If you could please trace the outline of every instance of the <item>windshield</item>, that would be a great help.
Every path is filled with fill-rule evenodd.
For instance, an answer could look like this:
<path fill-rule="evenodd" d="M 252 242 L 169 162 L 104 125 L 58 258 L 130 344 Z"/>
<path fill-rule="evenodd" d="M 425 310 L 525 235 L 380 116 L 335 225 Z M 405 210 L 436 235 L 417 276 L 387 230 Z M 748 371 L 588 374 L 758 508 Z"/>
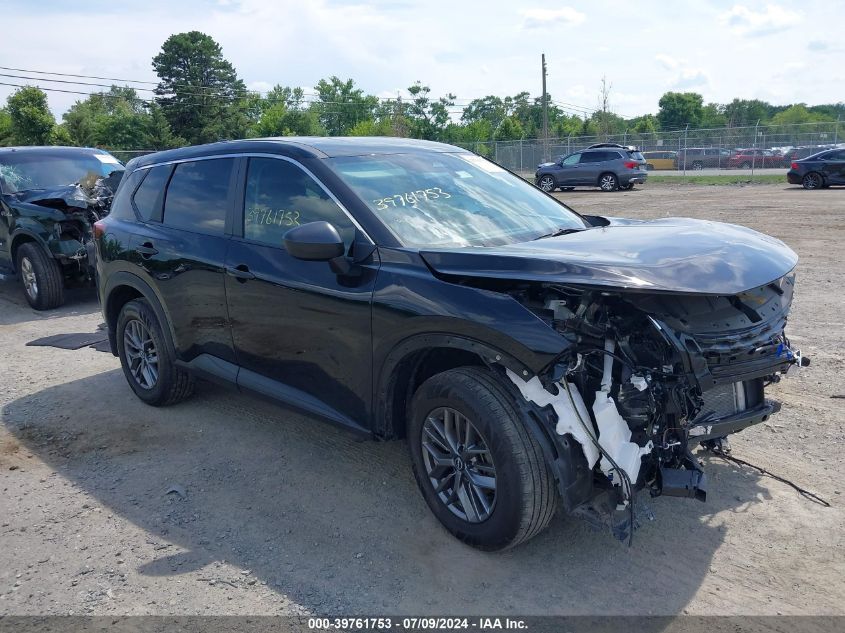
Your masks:
<path fill-rule="evenodd" d="M 493 246 L 526 241 L 564 229 L 583 229 L 587 226 L 579 216 L 529 183 L 479 156 L 468 153 L 430 153 L 344 157 L 326 159 L 340 178 L 350 186 L 404 245 L 418 247 L 450 247 Z"/>
<path fill-rule="evenodd" d="M 21 152 L 3 153 L 0 157 L 0 186 L 5 194 L 34 189 L 48 189 L 77 183 L 91 175 L 96 178 L 107 176 L 117 170 L 124 170 L 123 166 L 111 154 L 87 153 L 64 153 L 60 154 L 36 153 Z"/>

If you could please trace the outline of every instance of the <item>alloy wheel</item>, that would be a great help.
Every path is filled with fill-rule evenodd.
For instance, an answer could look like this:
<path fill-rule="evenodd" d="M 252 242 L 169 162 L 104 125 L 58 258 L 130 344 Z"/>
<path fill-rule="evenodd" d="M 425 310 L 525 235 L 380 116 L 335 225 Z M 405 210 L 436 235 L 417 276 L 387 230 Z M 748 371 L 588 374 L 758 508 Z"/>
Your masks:
<path fill-rule="evenodd" d="M 539 183 L 540 189 L 546 192 L 550 192 L 554 190 L 555 186 L 554 179 L 550 176 L 545 176 L 540 179 Z"/>
<path fill-rule="evenodd" d="M 604 191 L 611 191 L 615 189 L 617 185 L 616 177 L 611 174 L 606 174 L 600 178 L 600 188 Z"/>
<path fill-rule="evenodd" d="M 469 419 L 458 411 L 449 407 L 441 407 L 432 411 L 427 417 L 422 427 L 421 451 L 428 478 L 440 500 L 454 515 L 470 523 L 479 523 L 489 518 L 494 508 L 496 499 L 496 472 L 491 453 L 484 439 Z"/>
<path fill-rule="evenodd" d="M 125 325 L 123 340 L 125 353 L 130 372 L 138 385 L 147 390 L 152 389 L 158 381 L 159 370 L 158 363 L 158 352 L 149 330 L 143 322 L 137 319 L 133 319 Z"/>
<path fill-rule="evenodd" d="M 28 257 L 23 257 L 20 264 L 22 280 L 26 291 L 31 300 L 37 300 L 38 294 L 38 288 L 37 277 L 32 263 Z"/>
<path fill-rule="evenodd" d="M 803 179 L 803 185 L 805 189 L 816 189 L 822 187 L 821 177 L 817 174 L 812 172 L 805 175 Z"/>

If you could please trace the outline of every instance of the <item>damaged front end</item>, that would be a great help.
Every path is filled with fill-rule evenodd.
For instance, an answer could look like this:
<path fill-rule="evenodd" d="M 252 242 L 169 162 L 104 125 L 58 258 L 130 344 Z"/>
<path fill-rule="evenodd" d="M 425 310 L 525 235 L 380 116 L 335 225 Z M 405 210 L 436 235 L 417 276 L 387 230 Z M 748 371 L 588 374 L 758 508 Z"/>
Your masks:
<path fill-rule="evenodd" d="M 794 271 L 774 281 L 731 296 L 702 294 L 595 289 L 550 283 L 520 283 L 506 291 L 560 333 L 569 344 L 546 370 L 528 381 L 508 371 L 508 375 L 526 400 L 544 411 L 554 410 L 554 431 L 559 450 L 572 451 L 571 444 L 576 442 L 587 466 L 578 471 L 568 466 L 557 474 L 564 508 L 598 523 L 609 524 L 619 539 L 630 538 L 635 521 L 633 500 L 637 491 L 647 489 L 652 496 L 675 496 L 706 500 L 706 478 L 691 449 L 700 443 L 725 445 L 724 437 L 766 420 L 781 407 L 764 396 L 764 388 L 788 372 L 810 362 L 792 347 L 784 331 L 793 295 Z"/>
<path fill-rule="evenodd" d="M 39 238 L 62 267 L 65 278 L 84 282 L 93 278 L 94 247 L 93 234 L 93 224 L 108 215 L 114 194 L 124 171 L 113 171 L 108 177 L 88 177 L 78 183 L 60 187 L 27 190 L 8 195 L 7 200 L 15 215 L 16 230 Z"/>

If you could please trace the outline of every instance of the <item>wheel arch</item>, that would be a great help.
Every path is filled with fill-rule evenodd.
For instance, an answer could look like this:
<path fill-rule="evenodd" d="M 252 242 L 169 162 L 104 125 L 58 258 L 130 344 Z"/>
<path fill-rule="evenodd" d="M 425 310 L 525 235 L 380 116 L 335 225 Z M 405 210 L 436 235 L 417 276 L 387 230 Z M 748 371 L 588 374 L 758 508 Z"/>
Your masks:
<path fill-rule="evenodd" d="M 17 255 L 18 251 L 23 244 L 33 242 L 38 244 L 52 260 L 53 255 L 43 238 L 36 233 L 27 229 L 20 229 L 13 234 L 9 250 L 11 266 L 14 272 L 17 272 Z"/>
<path fill-rule="evenodd" d="M 466 337 L 435 333 L 415 335 L 399 343 L 390 351 L 381 364 L 375 382 L 373 429 L 374 435 L 383 439 L 404 438 L 408 403 L 416 389 L 428 378 L 438 373 L 461 366 L 490 366 L 499 365 L 526 377 L 534 374 L 525 364 L 512 356 L 486 343 Z"/>
<path fill-rule="evenodd" d="M 117 321 L 121 310 L 125 304 L 134 299 L 142 298 L 148 301 L 160 323 L 165 334 L 165 342 L 170 352 L 176 357 L 176 348 L 174 342 L 174 334 L 171 322 L 160 298 L 153 288 L 142 279 L 128 272 L 121 271 L 109 276 L 103 296 L 103 311 L 106 321 L 110 345 L 112 353 L 117 357 L 116 334 Z"/>

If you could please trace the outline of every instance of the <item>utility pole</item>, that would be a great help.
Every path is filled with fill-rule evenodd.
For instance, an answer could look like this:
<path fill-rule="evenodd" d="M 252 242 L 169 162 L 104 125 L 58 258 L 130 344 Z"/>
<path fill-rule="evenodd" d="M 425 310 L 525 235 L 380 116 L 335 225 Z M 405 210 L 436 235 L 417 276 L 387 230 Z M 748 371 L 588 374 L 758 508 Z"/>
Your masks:
<path fill-rule="evenodd" d="M 543 160 L 547 162 L 550 158 L 549 153 L 548 122 L 548 98 L 546 85 L 547 69 L 544 52 L 541 56 L 542 62 L 542 101 L 543 127 L 542 131 L 543 135 Z"/>

